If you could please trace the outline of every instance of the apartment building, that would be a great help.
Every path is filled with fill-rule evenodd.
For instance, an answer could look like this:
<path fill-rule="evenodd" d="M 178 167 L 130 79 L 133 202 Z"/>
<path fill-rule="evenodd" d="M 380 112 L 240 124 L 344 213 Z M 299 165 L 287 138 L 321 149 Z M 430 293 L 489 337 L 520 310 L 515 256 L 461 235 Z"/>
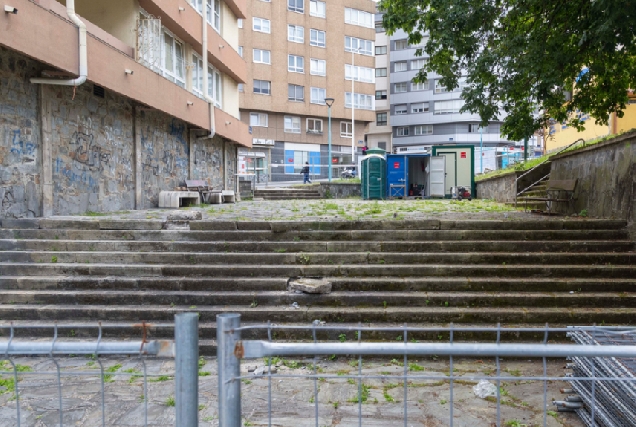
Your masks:
<path fill-rule="evenodd" d="M 369 148 L 381 148 L 388 152 L 392 152 L 392 131 L 390 121 L 390 89 L 389 44 L 389 37 L 384 29 L 382 25 L 382 20 L 383 14 L 376 9 L 375 20 L 375 56 L 375 120 L 369 124 L 366 135 L 366 146 Z"/>
<path fill-rule="evenodd" d="M 416 56 L 417 49 L 424 46 L 428 40 L 424 37 L 419 47 L 408 45 L 407 34 L 399 29 L 389 39 L 390 111 L 390 120 L 393 137 L 393 149 L 398 152 L 415 150 L 434 145 L 474 145 L 476 160 L 480 157 L 480 146 L 484 146 L 484 156 L 495 158 L 498 147 L 520 147 L 523 143 L 508 140 L 500 133 L 501 121 L 490 122 L 485 128 L 480 128 L 480 119 L 479 114 L 459 113 L 464 104 L 461 94 L 465 81 L 460 81 L 460 86 L 451 91 L 440 83 L 440 76 L 434 73 L 429 73 L 427 83 L 415 83 L 411 81 L 428 59 L 424 51 L 422 56 Z M 483 166 L 483 162 L 476 161 L 476 172 Z M 498 119 L 506 118 L 503 111 Z"/>
<path fill-rule="evenodd" d="M 352 154 L 359 153 L 364 146 L 364 135 L 366 124 L 374 120 L 375 63 L 374 52 L 374 17 L 375 3 L 370 0 L 337 0 L 328 2 L 317 0 L 248 0 L 247 17 L 242 22 L 239 38 L 239 49 L 247 64 L 247 82 L 240 87 L 240 104 L 241 120 L 251 127 L 253 149 L 244 151 L 246 169 L 256 174 L 258 182 L 299 180 L 301 167 L 308 162 L 315 177 L 328 177 L 328 164 L 335 166 L 333 173 L 336 177 L 343 166 L 353 164 Z M 325 98 L 333 98 L 331 112 L 332 157 L 328 155 L 328 108 Z"/>
<path fill-rule="evenodd" d="M 242 0 L 168 0 L 6 0 L 5 5 L 12 9 L 0 16 L 0 217 L 17 218 L 150 208 L 157 206 L 159 192 L 185 185 L 185 179 L 201 179 L 218 189 L 235 189 L 239 147 L 252 147 L 248 126 L 239 120 L 238 84 L 246 83 L 246 64 L 238 53 L 239 39 L 238 20 L 246 17 L 246 3 Z"/>

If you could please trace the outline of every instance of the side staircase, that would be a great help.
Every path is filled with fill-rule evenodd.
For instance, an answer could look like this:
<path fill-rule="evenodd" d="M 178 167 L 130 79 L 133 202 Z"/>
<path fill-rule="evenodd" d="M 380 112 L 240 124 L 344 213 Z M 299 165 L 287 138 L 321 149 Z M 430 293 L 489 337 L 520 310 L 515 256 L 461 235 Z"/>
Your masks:
<path fill-rule="evenodd" d="M 636 321 L 636 253 L 622 220 L 446 221 L 442 220 L 343 222 L 248 222 L 190 221 L 188 230 L 166 230 L 162 220 L 86 220 L 42 219 L 38 220 L 4 220 L 0 233 L 0 323 L 17 322 L 24 324 L 75 324 L 101 321 L 109 324 L 147 322 L 153 323 L 172 322 L 175 313 L 191 311 L 200 312 L 201 353 L 215 353 L 215 317 L 218 313 L 239 312 L 246 323 L 307 324 L 316 320 L 333 324 L 409 325 L 413 326 L 454 325 L 532 325 L 631 324 Z M 333 283 L 332 293 L 317 295 L 288 292 L 288 281 L 297 277 L 325 277 Z M 170 336 L 172 330 L 150 325 L 150 337 Z M 396 339 L 395 335 L 377 332 L 372 339 Z M 50 334 L 50 330 L 29 329 L 28 335 Z M 80 337 L 89 333 L 87 329 L 75 328 L 72 336 Z M 491 340 L 495 337 L 466 334 L 467 338 Z M 120 330 L 105 328 L 105 336 L 116 336 Z M 423 333 L 413 339 L 439 339 Z M 295 331 L 289 331 L 276 337 L 295 336 Z M 255 331 L 250 338 L 267 336 Z"/>
<path fill-rule="evenodd" d="M 536 198 L 538 197 L 543 198 L 547 198 L 547 189 L 548 179 L 546 179 L 538 182 L 527 190 L 521 195 L 517 197 L 516 205 L 520 208 L 526 208 L 526 206 L 528 210 L 539 210 L 543 211 L 547 210 L 546 203 L 545 201 L 541 201 L 531 200 L 527 201 L 527 198 Z M 509 202 L 505 204 L 514 206 L 516 202 Z"/>
<path fill-rule="evenodd" d="M 315 186 L 309 185 L 301 187 L 286 187 L 266 189 L 256 189 L 254 192 L 254 198 L 261 198 L 264 200 L 278 200 L 301 199 L 322 199 L 321 193 L 317 190 Z"/>

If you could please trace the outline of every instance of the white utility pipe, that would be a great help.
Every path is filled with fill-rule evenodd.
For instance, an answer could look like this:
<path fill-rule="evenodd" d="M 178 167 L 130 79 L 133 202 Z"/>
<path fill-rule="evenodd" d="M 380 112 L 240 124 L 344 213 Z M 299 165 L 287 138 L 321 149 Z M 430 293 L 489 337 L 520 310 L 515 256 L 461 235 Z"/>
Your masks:
<path fill-rule="evenodd" d="M 210 115 L 210 133 L 208 137 L 211 138 L 215 136 L 215 100 L 209 96 L 208 91 L 208 38 L 208 31 L 207 16 L 208 12 L 207 5 L 207 0 L 202 0 L 202 49 L 203 71 L 203 93 L 205 100 L 209 103 Z"/>
<path fill-rule="evenodd" d="M 31 78 L 30 82 L 34 84 L 46 84 L 70 86 L 78 86 L 82 84 L 86 81 L 88 72 L 87 65 L 87 34 L 85 25 L 77 16 L 75 12 L 75 0 L 66 0 L 67 10 L 67 14 L 70 20 L 79 27 L 79 77 L 74 79 L 66 80 L 53 79 L 35 78 Z"/>

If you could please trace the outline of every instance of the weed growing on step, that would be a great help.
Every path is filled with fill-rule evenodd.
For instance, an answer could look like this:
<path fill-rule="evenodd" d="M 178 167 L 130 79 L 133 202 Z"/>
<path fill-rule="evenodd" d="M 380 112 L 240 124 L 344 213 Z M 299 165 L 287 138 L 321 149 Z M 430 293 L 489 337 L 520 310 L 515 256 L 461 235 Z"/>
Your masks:
<path fill-rule="evenodd" d="M 164 382 L 173 379 L 173 377 L 171 376 L 165 375 L 161 375 L 161 376 L 151 379 L 150 382 Z"/>
<path fill-rule="evenodd" d="M 371 386 L 366 385 L 362 383 L 362 390 L 360 394 L 349 400 L 349 402 L 354 403 L 358 403 L 361 401 L 362 403 L 366 403 L 368 399 Z"/>
<path fill-rule="evenodd" d="M 165 405 L 170 407 L 174 407 L 176 403 L 175 400 L 174 396 L 170 396 L 166 399 L 165 404 Z"/>
<path fill-rule="evenodd" d="M 297 255 L 297 262 L 304 265 L 308 265 L 310 262 L 310 256 L 304 253 L 299 253 L 301 254 Z"/>
<path fill-rule="evenodd" d="M 338 336 L 339 340 L 339 341 L 344 343 L 346 340 L 346 334 L 343 333 Z"/>
<path fill-rule="evenodd" d="M 51 261 L 53 263 L 57 263 L 58 259 L 58 257 L 56 256 L 52 256 Z"/>

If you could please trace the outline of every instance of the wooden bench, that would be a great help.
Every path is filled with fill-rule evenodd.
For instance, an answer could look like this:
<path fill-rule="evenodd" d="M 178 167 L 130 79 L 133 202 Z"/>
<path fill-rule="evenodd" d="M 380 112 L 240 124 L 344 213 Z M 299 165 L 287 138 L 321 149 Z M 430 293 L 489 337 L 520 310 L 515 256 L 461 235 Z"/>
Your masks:
<path fill-rule="evenodd" d="M 199 192 L 191 191 L 161 191 L 159 195 L 159 208 L 178 208 L 183 206 L 196 205 L 200 204 L 200 197 Z"/>
<path fill-rule="evenodd" d="M 567 180 L 556 180 L 550 179 L 547 184 L 546 193 L 547 197 L 529 197 L 525 198 L 525 208 L 527 211 L 527 201 L 545 201 L 548 209 L 548 214 L 551 214 L 552 203 L 568 203 L 570 206 L 574 199 L 574 195 L 577 183 L 577 179 Z"/>

